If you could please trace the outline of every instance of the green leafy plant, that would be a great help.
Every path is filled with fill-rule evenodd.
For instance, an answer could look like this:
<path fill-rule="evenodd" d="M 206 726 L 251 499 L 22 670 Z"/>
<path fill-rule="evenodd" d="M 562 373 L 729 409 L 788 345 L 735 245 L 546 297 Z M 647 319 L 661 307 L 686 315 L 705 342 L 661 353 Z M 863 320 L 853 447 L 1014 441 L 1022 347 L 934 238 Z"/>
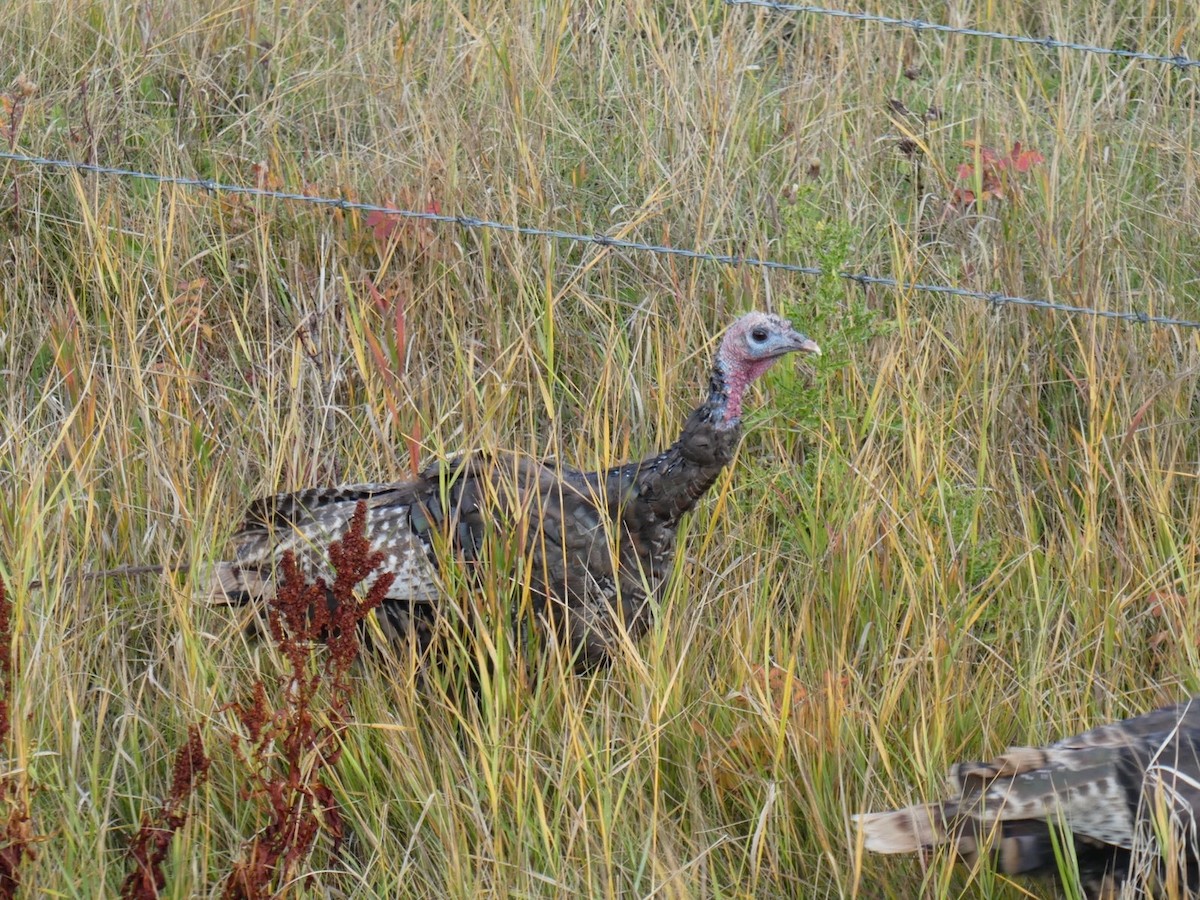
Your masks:
<path fill-rule="evenodd" d="M 810 185 L 793 186 L 786 191 L 780 204 L 781 242 L 789 258 L 801 260 L 820 269 L 822 273 L 814 277 L 804 299 L 791 301 L 786 309 L 821 345 L 822 355 L 810 361 L 812 376 L 800 376 L 791 368 L 782 369 L 777 378 L 779 388 L 802 425 L 812 427 L 818 422 L 818 398 L 826 394 L 829 383 L 874 339 L 891 331 L 892 323 L 868 303 L 868 295 L 844 277 L 843 273 L 856 267 L 852 265 L 859 236 L 855 228 L 846 221 L 830 217 L 817 202 L 816 188 Z M 858 399 L 838 393 L 834 415 L 851 416 Z"/>

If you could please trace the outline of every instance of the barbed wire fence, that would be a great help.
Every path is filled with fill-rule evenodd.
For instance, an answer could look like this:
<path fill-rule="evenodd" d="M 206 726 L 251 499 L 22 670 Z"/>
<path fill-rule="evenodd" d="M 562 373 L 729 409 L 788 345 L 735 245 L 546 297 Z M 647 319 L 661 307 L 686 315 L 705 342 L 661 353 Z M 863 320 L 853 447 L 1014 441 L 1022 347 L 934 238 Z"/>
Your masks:
<path fill-rule="evenodd" d="M 349 211 L 376 212 L 384 215 L 461 227 L 596 246 L 607 250 L 641 252 L 737 267 L 746 266 L 813 276 L 826 274 L 821 268 L 737 254 L 718 254 L 694 249 L 615 238 L 603 233 L 587 234 L 490 220 L 469 215 L 420 210 L 223 182 L 210 179 L 157 173 L 0 150 L 0 160 L 37 167 L 74 171 L 197 189 L 214 194 L 240 195 Z M 1052 37 L 1042 38 L 940 24 L 918 19 L 900 18 L 812 5 L 789 4 L 772 0 L 723 0 L 727 5 L 763 8 L 779 13 L 808 14 L 929 32 L 988 39 L 1165 64 L 1181 69 L 1200 68 L 1200 61 L 1178 53 L 1170 56 L 1059 40 Z M 838 272 L 837 277 L 865 286 L 881 287 L 904 292 L 918 292 L 986 302 L 994 308 L 1014 306 L 1164 327 L 1200 329 L 1200 321 L 1129 310 L 1110 310 L 956 286 L 903 280 L 864 273 Z"/>
<path fill-rule="evenodd" d="M 820 268 L 737 254 L 719 254 L 687 248 L 647 243 L 612 237 L 602 233 L 588 234 L 495 221 L 467 215 L 417 210 L 332 197 L 262 188 L 201 178 L 163 174 L 75 161 L 0 151 L 0 159 L 36 167 L 68 170 L 114 177 L 146 180 L 154 183 L 199 189 L 209 193 L 241 195 L 350 211 L 376 212 L 385 215 L 457 226 L 467 229 L 488 230 L 515 235 L 567 241 L 611 250 L 641 252 L 737 267 L 744 266 L 815 276 L 827 274 Z M 1135 311 L 1108 310 L 1041 299 L 946 285 L 909 281 L 864 273 L 838 272 L 837 277 L 865 286 L 883 287 L 904 292 L 919 292 L 986 302 L 994 307 L 1015 306 L 1157 326 L 1200 329 L 1200 321 Z"/>
<path fill-rule="evenodd" d="M 802 5 L 779 2 L 775 0 L 724 0 L 726 5 L 764 8 L 779 13 L 809 14 L 910 29 L 919 32 L 929 32 L 990 39 L 1040 47 L 1049 50 L 1058 49 L 1123 58 L 1136 61 L 1154 62 L 1171 65 L 1181 69 L 1200 67 L 1200 60 L 1181 54 L 1165 55 L 1059 40 L 1053 37 L 1036 37 L 941 24 L 918 19 L 893 17 L 812 5 Z"/>

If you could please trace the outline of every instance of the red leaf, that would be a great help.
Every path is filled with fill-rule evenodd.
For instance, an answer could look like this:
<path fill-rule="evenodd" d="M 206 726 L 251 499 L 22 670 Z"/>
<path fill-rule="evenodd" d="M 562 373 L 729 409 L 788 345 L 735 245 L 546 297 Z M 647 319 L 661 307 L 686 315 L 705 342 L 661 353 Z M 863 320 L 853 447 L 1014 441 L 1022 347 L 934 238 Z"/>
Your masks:
<path fill-rule="evenodd" d="M 375 239 L 381 242 L 386 242 L 398 226 L 397 218 L 379 210 L 371 210 L 366 219 L 366 225 L 373 231 Z"/>
<path fill-rule="evenodd" d="M 1042 154 L 1035 150 L 1030 150 L 1022 152 L 1018 155 L 1014 155 L 1013 164 L 1014 169 L 1019 172 L 1026 172 L 1034 165 L 1044 162 L 1045 158 Z"/>
<path fill-rule="evenodd" d="M 387 298 L 375 285 L 372 280 L 367 279 L 366 284 L 373 303 L 381 314 L 386 314 L 389 307 L 389 302 Z"/>
<path fill-rule="evenodd" d="M 390 372 L 391 368 L 390 363 L 385 354 L 378 340 L 373 333 L 368 330 L 364 332 L 364 337 L 379 369 L 385 372 Z"/>
<path fill-rule="evenodd" d="M 979 148 L 979 155 L 980 159 L 985 166 L 1002 166 L 1004 161 L 1002 157 L 994 150 L 985 146 Z"/>
<path fill-rule="evenodd" d="M 406 434 L 404 438 L 409 455 L 409 463 L 411 472 L 414 479 L 418 476 L 420 469 L 419 463 L 420 457 L 420 443 L 422 436 L 422 429 L 420 421 L 416 421 L 413 425 L 411 434 Z"/>

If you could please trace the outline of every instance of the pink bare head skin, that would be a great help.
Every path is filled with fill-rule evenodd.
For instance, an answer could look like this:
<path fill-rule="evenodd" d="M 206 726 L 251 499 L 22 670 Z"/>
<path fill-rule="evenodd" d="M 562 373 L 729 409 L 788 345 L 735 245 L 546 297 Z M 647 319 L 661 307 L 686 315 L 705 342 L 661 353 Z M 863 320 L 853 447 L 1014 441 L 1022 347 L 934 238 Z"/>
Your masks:
<path fill-rule="evenodd" d="M 725 400 L 722 424 L 729 428 L 737 424 L 742 414 L 742 401 L 746 388 L 771 367 L 778 360 L 792 351 L 820 355 L 820 347 L 805 335 L 794 329 L 789 321 L 773 314 L 755 311 L 745 314 L 730 326 L 723 337 L 717 354 L 715 374 L 723 381 Z"/>

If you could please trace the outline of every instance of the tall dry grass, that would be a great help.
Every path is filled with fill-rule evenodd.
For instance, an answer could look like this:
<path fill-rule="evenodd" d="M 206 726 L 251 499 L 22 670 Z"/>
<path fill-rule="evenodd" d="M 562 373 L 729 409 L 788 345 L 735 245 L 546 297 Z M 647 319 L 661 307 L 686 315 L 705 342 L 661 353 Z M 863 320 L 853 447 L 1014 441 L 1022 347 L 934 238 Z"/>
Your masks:
<path fill-rule="evenodd" d="M 458 706 L 453 683 L 418 694 L 386 661 L 363 667 L 334 788 L 348 828 L 339 857 L 320 844 L 295 892 L 345 896 L 1027 896 L 995 875 L 863 856 L 848 815 L 937 793 L 947 762 L 1057 735 L 1197 689 L 1196 334 L 876 289 L 450 227 L 401 224 L 357 214 L 5 163 L 0 174 L 0 372 L 0 570 L 9 584 L 18 664 L 9 768 L 26 773 L 42 848 L 24 875 L 38 896 L 113 894 L 137 823 L 168 793 L 174 752 L 199 722 L 213 763 L 165 862 L 167 896 L 211 895 L 260 821 L 227 744 L 235 726 L 226 705 L 282 660 L 226 613 L 200 608 L 188 576 L 130 583 L 69 580 L 110 564 L 218 559 L 248 497 L 307 484 L 403 478 L 415 464 L 464 449 L 502 445 L 592 468 L 666 445 L 701 392 L 715 337 L 736 311 L 769 305 L 793 315 L 838 361 L 773 373 L 758 395 L 740 458 L 685 527 L 679 571 L 650 638 L 598 679 L 548 678 L 535 694 L 501 677 L 478 706 Z M 21 152 L 267 186 L 800 262 L 842 255 L 853 270 L 1075 303 L 1197 318 L 1200 202 L 1196 71 L 702 3 L 262 2 L 10 2 L 0 23 L 1 138 Z M 977 27 L 1174 52 L 1200 22 L 1185 4 L 1058 2 L 956 5 L 957 20 Z M 1018 140 L 1046 155 L 1005 200 L 948 209 L 968 140 L 1005 150 Z M 870 3 L 867 9 L 945 21 L 945 5 Z"/>

